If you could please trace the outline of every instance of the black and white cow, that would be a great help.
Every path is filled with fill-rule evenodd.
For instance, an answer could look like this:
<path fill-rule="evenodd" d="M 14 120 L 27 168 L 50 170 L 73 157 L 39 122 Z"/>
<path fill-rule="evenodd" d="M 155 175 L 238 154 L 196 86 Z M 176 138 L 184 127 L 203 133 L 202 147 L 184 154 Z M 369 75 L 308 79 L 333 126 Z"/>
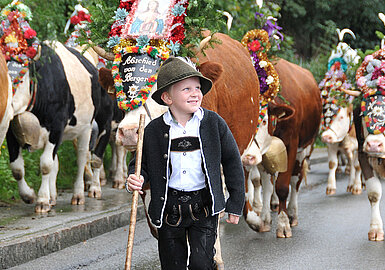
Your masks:
<path fill-rule="evenodd" d="M 22 148 L 27 146 L 30 150 L 44 149 L 40 159 L 40 168 L 42 176 L 42 182 L 39 190 L 35 208 L 35 212 L 48 212 L 56 202 L 56 179 L 58 171 L 58 162 L 57 151 L 62 141 L 77 139 L 77 161 L 78 169 L 74 185 L 74 191 L 71 204 L 84 204 L 84 170 L 87 160 L 93 121 L 97 122 L 98 130 L 97 144 L 92 154 L 94 173 L 88 196 L 101 198 L 101 190 L 99 180 L 99 170 L 106 145 L 110 136 L 111 124 L 113 113 L 113 102 L 106 92 L 99 83 L 97 69 L 77 51 L 66 47 L 58 42 L 45 42 L 42 46 L 40 59 L 33 63 L 22 82 L 16 90 L 13 101 L 14 115 L 25 115 L 27 108 L 39 122 L 38 135 L 38 142 L 27 145 L 17 137 L 11 128 L 7 134 L 7 140 L 10 157 L 10 165 L 14 176 L 18 182 L 20 196 L 26 203 L 32 203 L 36 197 L 34 192 L 26 183 L 24 177 L 24 162 L 22 156 Z M 32 78 L 37 84 L 29 84 Z"/>

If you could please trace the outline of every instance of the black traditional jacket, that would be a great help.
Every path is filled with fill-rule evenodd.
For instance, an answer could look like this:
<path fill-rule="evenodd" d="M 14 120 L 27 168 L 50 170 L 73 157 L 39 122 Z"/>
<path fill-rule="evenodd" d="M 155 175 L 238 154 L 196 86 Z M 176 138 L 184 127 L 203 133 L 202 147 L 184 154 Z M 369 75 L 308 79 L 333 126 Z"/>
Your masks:
<path fill-rule="evenodd" d="M 204 115 L 200 125 L 200 146 L 202 151 L 204 172 L 208 180 L 208 185 L 212 199 L 212 215 L 217 214 L 224 210 L 228 213 L 241 216 L 245 200 L 245 187 L 244 174 L 239 151 L 235 140 L 229 128 L 224 120 L 216 113 L 210 110 L 204 109 Z M 151 199 L 148 211 L 152 222 L 157 228 L 161 227 L 163 215 L 167 199 L 167 193 L 169 177 L 167 170 L 170 163 L 170 145 L 171 143 L 169 134 L 170 126 L 165 123 L 162 115 L 149 123 L 144 131 L 143 151 L 142 155 L 141 172 L 145 181 L 150 183 Z M 222 164 L 226 187 L 229 195 L 226 202 L 221 177 L 221 164 Z M 130 164 L 129 169 L 129 173 L 134 173 L 135 169 L 135 157 Z"/>

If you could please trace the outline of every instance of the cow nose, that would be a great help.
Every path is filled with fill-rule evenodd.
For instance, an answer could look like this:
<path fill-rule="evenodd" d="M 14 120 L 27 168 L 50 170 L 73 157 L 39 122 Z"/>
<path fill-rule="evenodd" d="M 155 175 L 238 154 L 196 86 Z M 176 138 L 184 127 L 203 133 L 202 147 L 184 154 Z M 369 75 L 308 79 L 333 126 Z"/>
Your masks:
<path fill-rule="evenodd" d="M 124 127 L 120 127 L 118 128 L 117 137 L 117 141 L 122 145 L 127 148 L 128 147 L 135 147 L 137 143 L 138 137 L 138 127 L 136 126 L 134 127 L 128 127 L 130 128 Z"/>
<path fill-rule="evenodd" d="M 383 144 L 382 142 L 378 141 L 368 141 L 367 143 L 366 150 L 369 152 L 383 152 L 384 149 Z"/>
<path fill-rule="evenodd" d="M 322 141 L 325 143 L 331 143 L 333 139 L 331 135 L 323 135 L 322 137 Z"/>
<path fill-rule="evenodd" d="M 251 166 L 256 165 L 256 157 L 253 155 L 247 155 L 243 157 L 242 160 L 243 164 L 247 166 Z"/>

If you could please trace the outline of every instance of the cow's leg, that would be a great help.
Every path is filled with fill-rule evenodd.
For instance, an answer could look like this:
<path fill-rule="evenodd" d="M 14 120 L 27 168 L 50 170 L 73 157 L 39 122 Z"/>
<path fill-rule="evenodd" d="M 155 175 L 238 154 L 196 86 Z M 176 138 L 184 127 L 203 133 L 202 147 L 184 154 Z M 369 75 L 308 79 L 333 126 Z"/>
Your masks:
<path fill-rule="evenodd" d="M 217 234 L 216 241 L 214 245 L 215 251 L 214 259 L 217 265 L 217 269 L 220 270 L 224 270 L 224 263 L 221 254 L 220 236 L 219 231 L 220 224 L 219 220 L 218 221 Z M 218 214 L 218 219 L 219 219 L 220 219 L 219 215 Z"/>
<path fill-rule="evenodd" d="M 47 142 L 44 148 L 44 150 L 40 158 L 40 168 L 42 175 L 42 180 L 40 188 L 38 193 L 38 197 L 35 208 L 35 213 L 45 213 L 51 210 L 50 200 L 51 198 L 50 191 L 50 187 L 51 177 L 53 177 L 51 173 L 55 174 L 55 164 L 53 156 L 55 145 L 50 142 Z"/>
<path fill-rule="evenodd" d="M 24 161 L 22 155 L 22 149 L 19 145 L 13 133 L 9 127 L 6 135 L 7 145 L 9 154 L 10 166 L 13 176 L 17 180 L 19 191 L 20 196 L 24 202 L 30 204 L 34 203 L 36 197 L 35 193 L 33 189 L 29 187 L 25 180 L 25 176 Z"/>
<path fill-rule="evenodd" d="M 278 212 L 279 208 L 279 199 L 276 192 L 275 187 L 275 186 L 274 184 L 273 191 L 273 192 L 271 196 L 271 200 L 270 205 L 271 211 L 276 212 Z M 275 184 L 275 180 L 277 177 L 277 175 L 274 176 L 274 181 L 273 181 Z"/>
<path fill-rule="evenodd" d="M 49 183 L 50 197 L 50 204 L 51 206 L 55 206 L 56 205 L 57 195 L 57 191 L 56 186 L 57 176 L 59 168 L 58 156 L 56 154 L 55 156 L 54 162 L 50 175 Z"/>
<path fill-rule="evenodd" d="M 260 229 L 262 222 L 261 218 L 260 217 L 253 209 L 252 205 L 254 198 L 254 185 L 252 181 L 250 176 L 250 172 L 245 171 L 246 187 L 245 204 L 244 211 L 243 211 L 246 223 L 248 224 L 250 228 L 258 232 Z M 260 175 L 257 169 L 254 173 L 258 172 L 258 176 Z M 254 178 L 257 177 L 255 174 Z"/>
<path fill-rule="evenodd" d="M 252 205 L 253 209 L 258 215 L 261 213 L 262 209 L 261 190 L 262 188 L 261 183 L 261 179 L 259 170 L 256 166 L 252 166 L 250 170 L 249 174 L 253 187 L 251 187 L 254 191 L 252 199 L 250 196 L 250 201 L 252 201 Z"/>
<path fill-rule="evenodd" d="M 336 144 L 327 144 L 328 152 L 329 171 L 327 188 L 326 189 L 326 194 L 328 195 L 332 195 L 336 193 L 336 170 L 338 166 L 338 158 L 337 154 L 338 150 L 338 145 Z"/>
<path fill-rule="evenodd" d="M 104 165 L 103 161 L 100 168 L 100 185 L 102 186 L 106 185 L 107 181 L 107 178 L 104 166 Z"/>
<path fill-rule="evenodd" d="M 305 156 L 305 151 L 301 151 L 297 154 L 295 166 L 293 173 L 293 176 L 291 177 L 290 182 L 291 189 L 290 196 L 287 213 L 288 213 L 291 227 L 299 225 L 298 224 L 298 194 L 301 182 L 306 172 L 303 170 L 307 169 L 304 166 L 305 159 L 306 155 Z"/>
<path fill-rule="evenodd" d="M 127 154 L 127 150 L 121 145 L 116 145 L 116 169 L 114 178 L 113 183 L 113 188 L 121 189 L 124 188 L 125 183 L 126 179 L 124 176 L 124 167 L 125 155 Z"/>
<path fill-rule="evenodd" d="M 383 223 L 380 212 L 380 202 L 382 195 L 382 187 L 380 182 L 378 178 L 375 176 L 370 178 L 366 182 L 367 192 L 369 201 L 371 205 L 371 214 L 370 229 L 368 233 L 368 239 L 371 241 L 383 241 L 384 239 Z"/>
<path fill-rule="evenodd" d="M 76 179 L 74 185 L 74 189 L 73 196 L 71 200 L 71 204 L 76 205 L 82 205 L 85 203 L 84 190 L 84 170 L 87 162 L 87 158 L 89 151 L 89 142 L 91 134 L 91 127 L 90 129 L 85 131 L 78 137 L 77 154 L 77 163 L 78 167 Z"/>
<path fill-rule="evenodd" d="M 116 171 L 117 163 L 117 157 L 116 150 L 117 144 L 116 146 L 115 141 L 110 141 L 111 151 L 111 164 L 109 170 L 109 179 L 114 179 Z"/>
<path fill-rule="evenodd" d="M 111 129 L 107 127 L 104 134 L 100 137 L 96 146 L 93 154 L 92 155 L 92 160 L 91 164 L 93 172 L 93 176 L 90 188 L 88 193 L 88 197 L 101 198 L 101 193 L 100 174 L 100 170 L 102 166 L 104 153 L 109 141 Z"/>
<path fill-rule="evenodd" d="M 274 192 L 274 177 L 267 173 L 264 169 L 259 166 L 261 175 L 262 188 L 263 192 L 263 197 L 262 210 L 261 214 L 262 224 L 260 230 L 262 232 L 267 232 L 271 230 L 271 224 L 272 222 L 270 208 L 271 203 L 270 205 L 272 195 Z"/>
<path fill-rule="evenodd" d="M 25 203 L 31 204 L 34 203 L 35 199 L 36 199 L 36 195 L 33 189 L 29 187 L 25 180 L 25 174 L 24 161 L 22 155 L 22 151 L 20 147 L 19 151 L 19 155 L 18 155 L 16 160 L 10 162 L 10 166 L 13 176 L 17 181 L 19 190 L 19 194 L 22 199 Z"/>
<path fill-rule="evenodd" d="M 351 164 L 350 167 L 351 167 L 350 172 L 350 180 L 347 189 L 348 192 L 352 192 L 352 194 L 357 195 L 361 194 L 362 192 L 361 173 L 361 169 L 358 160 L 358 154 L 356 150 L 354 153 L 351 153 L 352 157 L 352 160 L 349 160 Z"/>
<path fill-rule="evenodd" d="M 292 140 L 290 145 L 287 145 L 288 161 L 287 172 L 279 173 L 278 177 L 276 181 L 276 189 L 277 195 L 279 199 L 279 203 L 278 220 L 276 234 L 278 238 L 289 238 L 293 235 L 290 227 L 290 223 L 288 215 L 287 216 L 286 202 L 289 192 L 289 188 L 291 176 L 296 162 L 296 158 L 298 142 L 298 137 L 296 141 Z"/>
<path fill-rule="evenodd" d="M 93 175 L 89 190 L 88 191 L 88 197 L 91 197 L 99 199 L 101 198 L 101 193 L 100 174 L 100 170 L 102 163 L 102 159 L 94 154 L 92 156 L 92 161 L 91 163 Z"/>

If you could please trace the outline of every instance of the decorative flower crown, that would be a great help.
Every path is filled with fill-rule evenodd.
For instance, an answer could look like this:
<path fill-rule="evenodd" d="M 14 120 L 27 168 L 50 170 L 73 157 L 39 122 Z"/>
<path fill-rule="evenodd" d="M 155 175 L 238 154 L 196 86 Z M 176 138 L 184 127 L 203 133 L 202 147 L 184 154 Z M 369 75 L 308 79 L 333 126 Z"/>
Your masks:
<path fill-rule="evenodd" d="M 115 54 L 114 64 L 113 62 L 112 72 L 114 80 L 118 105 L 122 110 L 129 111 L 134 109 L 144 104 L 148 98 L 150 94 L 152 86 L 156 83 L 156 75 L 153 75 L 148 78 L 143 89 L 138 89 L 134 86 L 130 86 L 130 91 L 136 92 L 137 96 L 129 101 L 127 95 L 123 90 L 122 78 L 119 73 L 119 67 L 123 54 L 128 53 L 147 53 L 150 57 L 163 61 L 167 59 L 170 54 L 177 55 L 185 37 L 184 21 L 186 16 L 185 12 L 188 5 L 188 0 L 172 0 L 169 12 L 172 17 L 166 23 L 169 30 L 169 35 L 162 39 L 151 39 L 146 35 L 141 35 L 136 38 L 122 38 L 122 32 L 127 20 L 132 20 L 132 16 L 136 11 L 138 7 L 138 0 L 132 0 L 124 1 L 122 0 L 114 16 L 115 21 L 112 25 L 107 46 L 111 48 Z"/>
<path fill-rule="evenodd" d="M 382 116 L 385 112 L 385 49 L 381 49 L 370 55 L 366 56 L 360 67 L 357 69 L 356 76 L 357 84 L 364 94 L 361 104 L 361 109 L 367 129 L 370 134 L 378 134 L 385 133 L 385 120 Z"/>
<path fill-rule="evenodd" d="M 364 96 L 372 95 L 379 91 L 380 92 L 385 92 L 385 49 L 381 49 L 370 55 L 366 56 L 360 67 L 357 69 L 356 76 L 356 81 L 357 85 L 363 92 Z"/>
<path fill-rule="evenodd" d="M 1 12 L 1 19 L 0 32 L 2 37 L 0 39 L 0 47 L 7 61 L 12 59 L 22 63 L 35 57 L 39 43 L 36 37 L 36 32 L 29 25 L 28 20 L 32 19 L 32 15 L 30 9 L 25 5 L 18 1 L 14 1 L 5 7 Z"/>

